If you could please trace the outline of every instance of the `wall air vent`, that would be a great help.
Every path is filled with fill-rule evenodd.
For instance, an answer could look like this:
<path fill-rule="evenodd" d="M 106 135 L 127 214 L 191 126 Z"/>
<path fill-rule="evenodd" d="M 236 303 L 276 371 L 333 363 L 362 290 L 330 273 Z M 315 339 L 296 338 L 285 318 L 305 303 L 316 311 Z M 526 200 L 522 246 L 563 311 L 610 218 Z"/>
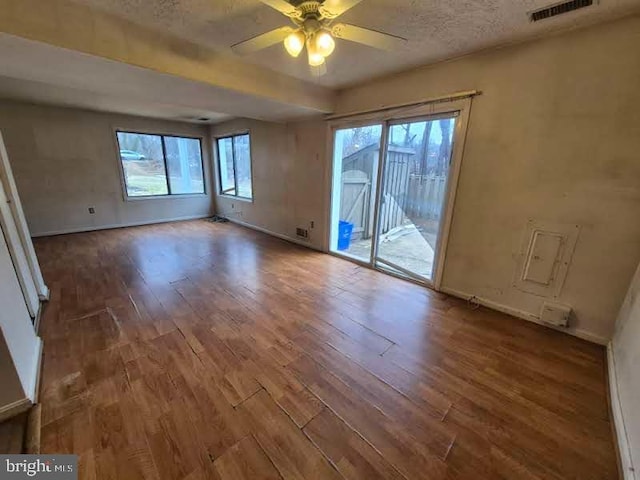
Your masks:
<path fill-rule="evenodd" d="M 598 2 L 594 0 L 572 0 L 566 2 L 558 3 L 529 13 L 530 21 L 535 22 L 553 17 L 590 6 Z"/>

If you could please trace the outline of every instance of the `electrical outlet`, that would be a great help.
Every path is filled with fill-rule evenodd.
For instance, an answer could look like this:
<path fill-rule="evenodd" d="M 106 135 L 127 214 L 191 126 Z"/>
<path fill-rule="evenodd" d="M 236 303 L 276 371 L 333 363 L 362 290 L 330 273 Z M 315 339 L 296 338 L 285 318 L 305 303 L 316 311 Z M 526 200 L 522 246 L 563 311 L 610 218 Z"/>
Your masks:
<path fill-rule="evenodd" d="M 312 230 L 315 226 L 315 222 L 312 220 L 310 223 L 310 227 Z"/>
<path fill-rule="evenodd" d="M 90 214 L 95 214 L 95 208 L 93 207 L 89 207 L 88 210 Z"/>
<path fill-rule="evenodd" d="M 235 207 L 233 203 L 231 203 L 231 208 L 234 209 Z"/>

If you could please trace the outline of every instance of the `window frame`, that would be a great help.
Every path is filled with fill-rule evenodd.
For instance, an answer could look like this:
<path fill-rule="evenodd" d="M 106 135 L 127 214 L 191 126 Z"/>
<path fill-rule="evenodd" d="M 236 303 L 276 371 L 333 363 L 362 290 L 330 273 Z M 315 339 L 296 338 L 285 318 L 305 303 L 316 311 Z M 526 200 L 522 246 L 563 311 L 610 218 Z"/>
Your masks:
<path fill-rule="evenodd" d="M 217 179 L 218 185 L 217 192 L 217 196 L 253 203 L 255 196 L 253 177 L 254 172 L 253 167 L 252 142 L 250 130 L 245 130 L 213 137 L 214 138 L 215 144 L 215 167 L 217 174 Z M 232 140 L 236 137 L 243 136 L 248 134 L 249 138 L 249 153 L 251 184 L 251 189 L 252 197 L 247 197 L 236 194 L 239 190 L 236 172 L 235 146 Z M 222 185 L 222 172 L 220 166 L 219 140 L 231 139 L 232 143 L 234 182 L 234 188 L 235 194 L 224 193 Z"/>
<path fill-rule="evenodd" d="M 156 130 L 145 130 L 121 128 L 113 128 L 113 136 L 115 143 L 117 160 L 120 174 L 124 201 L 134 201 L 164 199 L 206 197 L 209 195 L 207 184 L 207 172 L 205 168 L 205 164 L 203 142 L 205 137 L 185 134 L 168 133 L 160 132 Z M 167 194 L 152 195 L 140 195 L 132 196 L 128 194 L 128 189 L 124 167 L 120 153 L 120 142 L 118 137 L 118 133 L 160 136 L 165 172 L 165 179 L 167 187 Z M 200 157 L 203 180 L 203 193 L 171 193 L 168 165 L 166 155 L 165 137 L 198 140 L 200 151 Z"/>

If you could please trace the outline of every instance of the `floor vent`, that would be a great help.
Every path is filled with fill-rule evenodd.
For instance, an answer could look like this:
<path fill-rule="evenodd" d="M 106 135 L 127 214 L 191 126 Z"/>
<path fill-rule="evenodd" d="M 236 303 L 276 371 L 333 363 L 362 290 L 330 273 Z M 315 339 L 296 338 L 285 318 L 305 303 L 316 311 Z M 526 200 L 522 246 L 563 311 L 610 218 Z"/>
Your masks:
<path fill-rule="evenodd" d="M 594 0 L 573 0 L 556 4 L 532 12 L 529 14 L 531 22 L 536 22 L 542 20 L 590 6 L 594 4 Z"/>
<path fill-rule="evenodd" d="M 296 235 L 301 238 L 308 238 L 308 230 L 301 228 L 296 228 Z"/>

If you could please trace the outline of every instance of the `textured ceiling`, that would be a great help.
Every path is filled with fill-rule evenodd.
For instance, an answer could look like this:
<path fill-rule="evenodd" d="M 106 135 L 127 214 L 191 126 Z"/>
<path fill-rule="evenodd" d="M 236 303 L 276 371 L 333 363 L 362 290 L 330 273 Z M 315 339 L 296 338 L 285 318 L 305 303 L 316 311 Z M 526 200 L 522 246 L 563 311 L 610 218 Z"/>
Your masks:
<path fill-rule="evenodd" d="M 400 51 L 389 53 L 344 41 L 339 41 L 335 53 L 329 58 L 327 75 L 317 78 L 311 76 L 304 58 L 293 59 L 287 55 L 280 44 L 258 53 L 245 57 L 246 61 L 263 65 L 286 74 L 334 88 L 344 87 L 395 71 L 443 60 L 486 48 L 517 41 L 563 29 L 595 23 L 640 10 L 640 0 L 600 0 L 598 5 L 534 24 L 528 21 L 527 12 L 554 3 L 556 0 L 365 0 L 341 17 L 341 21 L 379 30 L 408 38 L 408 45 Z M 274 28 L 288 24 L 289 20 L 281 14 L 256 0 L 75 0 L 80 3 L 104 10 L 145 26 L 171 32 L 175 35 L 218 50 L 228 52 L 231 45 Z"/>

